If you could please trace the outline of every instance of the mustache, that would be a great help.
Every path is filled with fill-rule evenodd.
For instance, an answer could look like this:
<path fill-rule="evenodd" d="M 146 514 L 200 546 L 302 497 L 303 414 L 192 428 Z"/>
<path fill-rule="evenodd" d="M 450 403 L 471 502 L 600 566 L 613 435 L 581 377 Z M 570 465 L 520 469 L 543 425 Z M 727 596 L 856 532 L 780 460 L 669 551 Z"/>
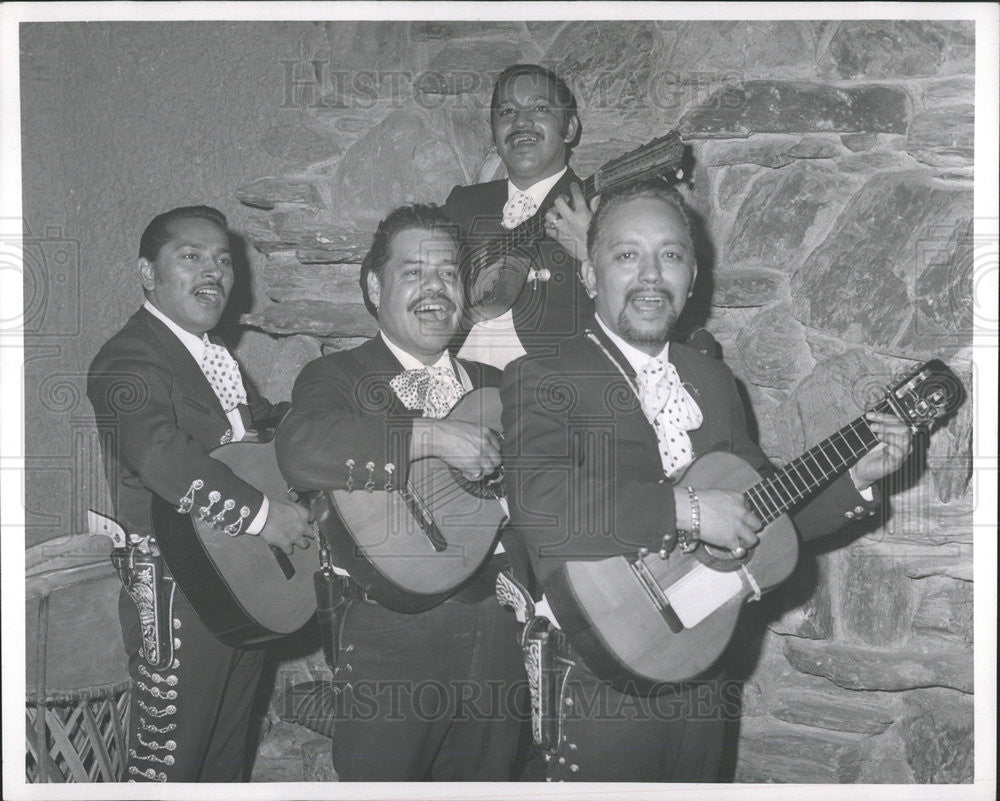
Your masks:
<path fill-rule="evenodd" d="M 634 288 L 627 291 L 625 295 L 625 303 L 631 302 L 636 296 L 644 296 L 657 295 L 667 300 L 673 306 L 676 297 L 673 292 L 668 288 L 664 288 L 650 289 Z"/>
<path fill-rule="evenodd" d="M 456 310 L 456 305 L 450 298 L 443 294 L 438 293 L 426 294 L 421 296 L 408 304 L 407 311 L 412 312 L 423 303 L 431 301 L 439 303 L 444 307 L 446 311 L 453 312 Z"/>

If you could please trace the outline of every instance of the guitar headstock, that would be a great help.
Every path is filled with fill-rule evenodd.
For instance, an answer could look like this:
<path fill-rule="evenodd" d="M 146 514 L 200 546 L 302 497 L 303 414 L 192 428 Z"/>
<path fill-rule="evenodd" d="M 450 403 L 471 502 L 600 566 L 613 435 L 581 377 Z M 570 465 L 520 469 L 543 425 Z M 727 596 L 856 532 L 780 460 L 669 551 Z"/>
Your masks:
<path fill-rule="evenodd" d="M 681 176 L 675 175 L 680 169 L 684 155 L 685 147 L 677 131 L 671 131 L 665 135 L 657 138 L 636 149 L 605 163 L 592 177 L 594 193 L 598 193 L 633 182 L 641 178 L 659 175 L 675 180 L 680 180 Z"/>
<path fill-rule="evenodd" d="M 966 394 L 962 383 L 946 364 L 937 359 L 926 362 L 908 373 L 887 390 L 885 400 L 895 414 L 913 430 L 928 427 L 936 420 L 956 410 L 964 400 Z"/>

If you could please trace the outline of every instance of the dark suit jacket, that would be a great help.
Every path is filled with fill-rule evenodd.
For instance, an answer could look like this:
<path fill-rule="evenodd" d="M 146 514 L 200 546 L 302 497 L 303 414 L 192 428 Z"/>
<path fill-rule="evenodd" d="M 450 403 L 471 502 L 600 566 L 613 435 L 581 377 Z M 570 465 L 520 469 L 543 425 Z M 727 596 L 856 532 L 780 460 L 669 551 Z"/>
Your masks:
<path fill-rule="evenodd" d="M 292 396 L 292 409 L 282 423 L 276 438 L 278 459 L 283 474 L 292 486 L 302 490 L 345 489 L 351 472 L 346 462 L 352 459 L 354 487 L 363 487 L 369 476 L 366 466 L 369 462 L 374 465 L 372 478 L 380 489 L 386 484 L 386 464 L 394 465 L 393 482 L 397 487 L 406 481 L 413 420 L 421 416 L 421 410 L 408 410 L 397 397 L 388 381 L 403 371 L 403 367 L 385 344 L 380 335 L 353 349 L 332 353 L 314 360 L 305 367 L 296 380 Z M 475 362 L 460 360 L 474 387 L 499 386 L 501 374 L 496 368 Z"/>
<path fill-rule="evenodd" d="M 526 548 L 536 577 L 543 584 L 561 562 L 572 559 L 594 559 L 636 553 L 640 546 L 659 551 L 663 536 L 675 530 L 673 484 L 664 478 L 655 431 L 644 415 L 632 387 L 609 357 L 585 334 L 561 343 L 555 356 L 528 355 L 507 365 L 502 382 L 505 480 L 511 520 L 508 536 Z M 722 363 L 681 344 L 671 343 L 669 357 L 702 411 L 704 422 L 699 429 L 689 432 L 695 455 L 724 450 L 739 456 L 761 472 L 772 470 L 767 458 L 747 434 L 744 411 L 731 371 Z M 845 513 L 861 506 L 870 513 L 878 504 L 863 500 L 845 473 L 792 516 L 799 531 L 809 540 L 831 532 L 846 520 Z M 590 330 L 633 382 L 634 370 L 593 320 Z"/>
<path fill-rule="evenodd" d="M 104 345 L 91 364 L 88 379 L 88 396 L 94 408 L 98 430 L 101 436 L 105 468 L 119 522 L 130 535 L 152 534 L 151 502 L 153 492 L 176 507 L 186 495 L 191 498 L 194 511 L 210 503 L 209 492 L 219 492 L 219 499 L 211 507 L 211 517 L 222 511 L 226 499 L 234 500 L 234 507 L 218 522 L 219 529 L 239 521 L 242 507 L 248 510 L 242 528 L 250 523 L 261 507 L 263 495 L 207 453 L 232 438 L 230 423 L 215 394 L 194 358 L 167 326 L 141 307 L 118 332 Z M 247 427 L 276 411 L 244 378 L 250 408 L 241 410 Z"/>
<path fill-rule="evenodd" d="M 547 237 L 527 249 L 534 269 L 547 268 L 551 275 L 548 281 L 527 282 L 512 306 L 515 330 L 526 351 L 553 346 L 562 339 L 579 333 L 593 314 L 594 307 L 578 278 L 579 262 L 554 240 Z M 444 208 L 447 215 L 459 226 L 463 245 L 468 248 L 478 247 L 504 231 L 501 224 L 503 207 L 507 200 L 507 179 L 464 187 L 456 186 L 448 196 Z M 540 208 L 545 209 L 561 194 L 569 195 L 570 185 L 581 180 L 569 168 L 547 195 Z"/>

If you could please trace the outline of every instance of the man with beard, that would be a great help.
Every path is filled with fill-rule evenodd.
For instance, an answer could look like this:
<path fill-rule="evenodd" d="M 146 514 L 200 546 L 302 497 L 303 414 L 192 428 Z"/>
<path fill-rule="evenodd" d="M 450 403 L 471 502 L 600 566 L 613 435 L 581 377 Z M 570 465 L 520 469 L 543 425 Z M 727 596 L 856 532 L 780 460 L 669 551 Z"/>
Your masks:
<path fill-rule="evenodd" d="M 556 197 L 568 194 L 579 179 L 567 165 L 570 149 L 577 139 L 580 127 L 574 95 L 556 73 L 535 64 L 518 64 L 506 68 L 496 80 L 491 100 L 490 119 L 494 145 L 509 174 L 506 179 L 453 189 L 445 203 L 446 214 L 459 225 L 464 246 L 474 249 L 531 218 L 539 208 L 550 206 Z M 528 351 L 549 347 L 579 331 L 594 309 L 578 278 L 578 259 L 555 240 L 556 235 L 569 244 L 573 238 L 572 231 L 558 232 L 555 227 L 561 218 L 553 217 L 547 232 L 551 236 L 524 248 L 519 257 L 528 261 L 527 278 L 508 311 L 473 325 L 461 345 L 458 355 L 501 367 Z M 584 206 L 579 220 L 574 220 L 577 229 L 587 221 Z M 582 205 L 579 190 L 573 196 Z"/>
<path fill-rule="evenodd" d="M 145 297 L 143 305 L 103 347 L 89 368 L 88 391 L 102 440 L 104 462 L 119 525 L 126 531 L 133 557 L 127 564 L 158 559 L 152 505 L 154 493 L 184 514 L 195 512 L 222 536 L 259 536 L 290 553 L 293 545 L 308 546 L 308 511 L 279 497 L 267 497 L 208 454 L 219 445 L 242 439 L 248 429 L 280 412 L 244 382 L 233 356 L 207 333 L 217 326 L 235 281 L 225 216 L 208 206 L 175 208 L 154 218 L 140 237 L 138 272 Z M 248 763 L 246 751 L 251 710 L 263 663 L 263 652 L 225 646 L 201 622 L 182 592 L 165 591 L 162 625 L 170 632 L 165 643 L 150 642 L 152 608 L 137 594 L 135 603 L 123 589 L 118 609 L 133 683 L 128 743 L 127 778 L 131 781 L 243 781 Z M 149 663 L 146 657 L 161 647 L 174 655 L 164 666 Z M 138 583 L 153 597 L 158 588 Z"/>
<path fill-rule="evenodd" d="M 698 454 L 723 450 L 738 455 L 762 473 L 772 469 L 760 448 L 750 440 L 734 378 L 723 363 L 667 339 L 690 294 L 697 274 L 688 216 L 680 195 L 659 183 L 646 182 L 605 195 L 592 220 L 582 272 L 587 289 L 596 298 L 596 314 L 588 329 L 559 345 L 553 354 L 528 355 L 506 367 L 502 388 L 506 482 L 511 521 L 506 547 L 526 549 L 532 571 L 518 576 L 536 602 L 535 611 L 556 624 L 572 614 L 571 608 L 551 609 L 543 592 L 557 570 L 565 561 L 659 552 L 665 559 L 679 542 L 686 548 L 706 543 L 742 556 L 756 543 L 761 521 L 745 507 L 741 492 L 684 487 L 671 482 Z M 691 681 L 669 685 L 656 696 L 620 691 L 600 681 L 570 645 L 563 656 L 572 664 L 558 708 L 564 717 L 563 738 L 546 753 L 548 780 L 717 781 L 726 720 L 738 714 L 738 696 L 728 690 L 719 664 Z M 871 484 L 898 468 L 910 451 L 909 431 L 891 415 L 869 413 L 867 422 L 881 443 L 792 516 L 797 529 L 809 539 L 828 534 L 849 519 L 874 513 L 878 506 Z"/>
<path fill-rule="evenodd" d="M 454 226 L 437 207 L 416 205 L 398 208 L 380 223 L 361 272 L 366 304 L 377 313 L 379 334 L 352 350 L 331 353 L 308 364 L 294 383 L 291 411 L 278 433 L 278 461 L 287 480 L 299 490 L 370 490 L 373 510 L 383 504 L 385 493 L 406 485 L 410 462 L 435 456 L 473 481 L 492 474 L 500 464 L 499 435 L 483 424 L 446 419 L 449 410 L 467 390 L 499 385 L 499 370 L 476 362 L 450 358 L 447 348 L 461 316 L 463 294 L 458 272 Z M 428 611 L 404 615 L 376 604 L 353 578 L 348 585 L 349 604 L 336 625 L 340 633 L 336 659 L 334 765 L 342 781 L 406 781 L 435 780 L 502 781 L 509 778 L 521 726 L 516 695 L 525 690 L 515 622 L 495 603 L 494 585 L 505 558 L 497 556 L 455 596 Z M 386 541 L 401 534 L 387 517 Z"/>

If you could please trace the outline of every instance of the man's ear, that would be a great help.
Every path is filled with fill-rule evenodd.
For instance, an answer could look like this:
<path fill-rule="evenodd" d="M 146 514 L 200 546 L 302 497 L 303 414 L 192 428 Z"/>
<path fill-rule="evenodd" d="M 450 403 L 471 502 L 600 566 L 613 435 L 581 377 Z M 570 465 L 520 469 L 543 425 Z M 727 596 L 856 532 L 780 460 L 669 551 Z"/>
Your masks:
<path fill-rule="evenodd" d="M 380 282 L 376 273 L 372 271 L 367 274 L 367 287 L 369 299 L 374 307 L 378 310 L 380 306 Z"/>
<path fill-rule="evenodd" d="M 692 276 L 687 297 L 690 298 L 693 296 L 696 284 L 698 272 L 697 264 L 694 264 L 692 270 Z"/>
<path fill-rule="evenodd" d="M 566 129 L 562 139 L 567 144 L 571 143 L 575 138 L 577 134 L 579 126 L 579 117 L 574 113 L 568 118 L 566 125 Z"/>
<path fill-rule="evenodd" d="M 152 291 L 155 286 L 155 267 L 151 261 L 144 257 L 138 258 L 138 272 L 142 286 L 145 291 Z"/>
<path fill-rule="evenodd" d="M 580 276 L 588 296 L 592 299 L 596 297 L 596 274 L 589 258 L 584 258 L 580 266 Z"/>

